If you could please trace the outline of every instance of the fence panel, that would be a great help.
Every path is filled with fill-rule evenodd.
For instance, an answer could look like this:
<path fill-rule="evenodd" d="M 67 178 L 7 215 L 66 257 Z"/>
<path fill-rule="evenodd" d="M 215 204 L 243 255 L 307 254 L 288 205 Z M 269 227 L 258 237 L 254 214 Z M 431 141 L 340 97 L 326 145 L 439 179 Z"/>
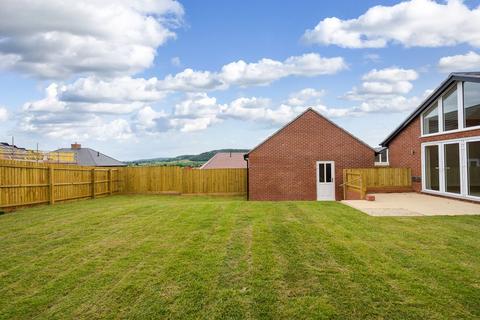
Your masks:
<path fill-rule="evenodd" d="M 124 192 L 129 193 L 182 193 L 182 169 L 179 167 L 155 166 L 148 166 L 144 167 L 128 167 L 123 169 L 124 179 Z"/>
<path fill-rule="evenodd" d="M 412 186 L 411 175 L 411 168 L 394 168 L 386 167 L 384 168 L 366 168 L 344 169 L 344 193 L 347 194 L 350 189 L 355 189 L 359 193 L 359 197 L 363 198 L 365 192 L 371 192 L 404 191 L 410 190 Z M 356 181 L 362 181 L 365 190 L 363 192 L 358 188 L 354 187 L 359 183 Z"/>
<path fill-rule="evenodd" d="M 53 204 L 57 202 L 69 200 L 104 196 L 119 192 L 132 193 L 164 193 L 187 194 L 245 194 L 247 190 L 247 169 L 210 169 L 206 170 L 188 169 L 177 167 L 143 167 L 109 168 L 82 167 L 73 165 L 41 164 L 26 162 L 0 160 L 0 208 L 11 208 L 29 205 L 45 203 Z"/>
<path fill-rule="evenodd" d="M 204 170 L 175 167 L 129 167 L 124 169 L 124 192 L 129 193 L 155 193 L 160 194 L 164 193 L 189 194 L 245 194 L 247 187 L 246 183 L 247 173 L 247 169 L 208 169 Z"/>
<path fill-rule="evenodd" d="M 40 164 L 29 162 L 18 161 L 0 160 L 0 208 L 11 208 L 34 204 L 51 203 L 62 201 L 100 196 L 115 193 L 121 191 L 121 183 L 122 174 L 119 168 L 104 168 L 82 167 L 74 165 Z"/>
<path fill-rule="evenodd" d="M 217 169 L 189 170 L 187 169 L 183 171 L 183 184 L 182 193 L 189 194 L 246 194 L 246 179 L 247 169 Z"/>

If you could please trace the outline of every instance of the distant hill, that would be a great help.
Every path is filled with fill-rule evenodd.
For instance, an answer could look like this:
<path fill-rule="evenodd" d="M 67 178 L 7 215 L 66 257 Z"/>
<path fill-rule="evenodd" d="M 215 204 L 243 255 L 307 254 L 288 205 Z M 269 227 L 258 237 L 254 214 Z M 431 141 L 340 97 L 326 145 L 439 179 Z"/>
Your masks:
<path fill-rule="evenodd" d="M 240 152 L 245 153 L 249 151 L 249 149 L 220 149 L 218 150 L 214 150 L 194 155 L 182 155 L 175 157 L 167 157 L 147 159 L 142 159 L 126 162 L 130 165 L 168 165 L 189 166 L 196 167 L 200 166 L 211 158 L 217 153 L 222 152 Z"/>

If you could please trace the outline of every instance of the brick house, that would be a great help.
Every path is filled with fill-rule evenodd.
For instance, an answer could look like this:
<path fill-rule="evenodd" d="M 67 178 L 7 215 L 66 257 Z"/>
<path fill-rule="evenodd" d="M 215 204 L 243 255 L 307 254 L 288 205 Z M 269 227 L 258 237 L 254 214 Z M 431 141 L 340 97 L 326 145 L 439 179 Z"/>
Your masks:
<path fill-rule="evenodd" d="M 312 109 L 307 110 L 264 141 L 244 156 L 248 163 L 248 187 L 249 199 L 254 200 L 341 200 L 343 196 L 342 181 L 342 173 L 344 168 L 366 168 L 374 166 L 375 150 L 363 142 Z"/>
<path fill-rule="evenodd" d="M 453 73 L 395 130 L 380 144 L 388 150 L 388 160 L 390 165 L 394 167 L 411 167 L 413 186 L 415 191 L 429 193 L 437 195 L 480 201 L 480 73 Z"/>

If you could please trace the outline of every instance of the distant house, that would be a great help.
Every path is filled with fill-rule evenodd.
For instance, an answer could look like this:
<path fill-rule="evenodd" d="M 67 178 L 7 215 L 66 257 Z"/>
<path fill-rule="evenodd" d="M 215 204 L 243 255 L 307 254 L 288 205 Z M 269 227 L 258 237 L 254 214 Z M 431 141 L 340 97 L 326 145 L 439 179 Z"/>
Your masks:
<path fill-rule="evenodd" d="M 115 167 L 126 166 L 126 164 L 104 154 L 89 148 L 82 148 L 81 144 L 75 143 L 71 144 L 71 148 L 64 148 L 56 150 L 56 152 L 72 152 L 76 154 L 76 160 L 78 165 L 83 166 L 109 167 Z"/>
<path fill-rule="evenodd" d="M 245 153 L 225 152 L 221 152 L 215 154 L 210 160 L 200 167 L 200 169 L 216 169 L 237 168 L 247 168 L 247 163 L 244 158 Z"/>

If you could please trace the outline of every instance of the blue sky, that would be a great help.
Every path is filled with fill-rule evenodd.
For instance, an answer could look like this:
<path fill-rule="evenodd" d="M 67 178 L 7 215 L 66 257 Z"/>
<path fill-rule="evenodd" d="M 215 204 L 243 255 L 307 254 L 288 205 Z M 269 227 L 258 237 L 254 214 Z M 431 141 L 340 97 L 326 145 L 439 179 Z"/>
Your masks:
<path fill-rule="evenodd" d="M 459 1 L 441 2 L 418 0 L 409 2 L 389 1 L 180 1 L 162 0 L 152 3 L 144 0 L 126 1 L 120 0 L 109 6 L 90 0 L 83 0 L 64 6 L 50 0 L 27 6 L 20 1 L 6 0 L 0 4 L 0 123 L 0 140 L 9 142 L 13 134 L 17 145 L 33 149 L 38 141 L 41 149 L 50 150 L 66 146 L 75 141 L 123 160 L 158 157 L 200 152 L 221 148 L 251 148 L 307 107 L 313 107 L 372 146 L 377 145 L 390 132 L 452 71 L 480 71 L 480 13 L 478 1 Z"/>

